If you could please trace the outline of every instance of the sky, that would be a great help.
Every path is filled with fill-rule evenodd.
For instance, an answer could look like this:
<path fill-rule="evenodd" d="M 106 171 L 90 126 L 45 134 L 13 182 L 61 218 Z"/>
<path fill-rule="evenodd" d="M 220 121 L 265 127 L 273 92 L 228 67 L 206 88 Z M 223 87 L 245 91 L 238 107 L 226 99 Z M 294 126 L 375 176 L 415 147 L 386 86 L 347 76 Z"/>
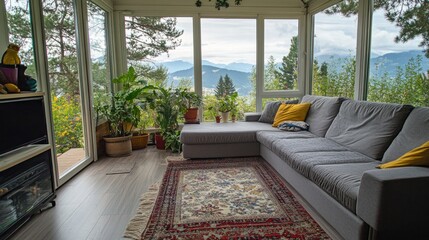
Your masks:
<path fill-rule="evenodd" d="M 216 63 L 226 64 L 236 62 L 256 64 L 256 19 L 229 19 L 201 18 L 201 31 L 202 55 L 203 59 Z M 315 56 L 326 55 L 339 55 L 346 56 L 355 55 L 357 34 L 357 15 L 348 18 L 338 14 L 334 15 L 327 15 L 319 12 L 315 17 Z M 388 53 L 415 50 L 424 50 L 419 45 L 421 38 L 417 38 L 406 43 L 395 43 L 394 38 L 399 32 L 399 28 L 385 19 L 383 10 L 376 10 L 374 14 L 371 53 L 373 57 Z M 298 35 L 298 21 L 291 19 L 278 19 L 274 20 L 265 20 L 265 41 L 264 45 L 265 51 L 265 62 L 271 54 L 275 59 L 279 63 L 282 57 L 288 54 L 292 37 Z M 155 59 L 156 62 L 180 60 L 192 62 L 193 58 L 192 18 L 182 18 L 177 18 L 177 28 L 184 30 L 181 46 L 169 52 L 169 57 L 165 54 Z"/>

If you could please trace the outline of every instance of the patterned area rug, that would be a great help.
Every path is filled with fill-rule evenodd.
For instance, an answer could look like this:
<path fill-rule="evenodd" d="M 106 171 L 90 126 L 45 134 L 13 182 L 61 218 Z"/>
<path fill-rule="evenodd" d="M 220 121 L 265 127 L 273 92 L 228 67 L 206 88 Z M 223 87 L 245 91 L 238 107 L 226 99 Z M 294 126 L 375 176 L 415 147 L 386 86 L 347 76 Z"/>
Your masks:
<path fill-rule="evenodd" d="M 159 193 L 155 200 L 153 191 L 148 193 L 144 196 L 137 215 L 130 223 L 124 237 L 136 239 L 329 239 L 329 237 L 298 202 L 288 189 L 280 176 L 261 158 L 234 159 L 186 161 L 169 163 L 166 173 L 159 187 Z M 153 205 L 152 214 L 148 214 L 147 210 L 151 210 Z"/>

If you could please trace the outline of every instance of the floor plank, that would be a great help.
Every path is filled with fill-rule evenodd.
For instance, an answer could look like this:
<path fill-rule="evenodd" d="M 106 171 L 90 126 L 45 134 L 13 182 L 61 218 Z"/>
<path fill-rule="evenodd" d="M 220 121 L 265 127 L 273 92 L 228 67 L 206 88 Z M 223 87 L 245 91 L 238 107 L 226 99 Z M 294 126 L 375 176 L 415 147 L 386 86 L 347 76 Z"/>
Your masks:
<path fill-rule="evenodd" d="M 152 184 L 160 180 L 166 170 L 165 157 L 169 155 L 169 152 L 157 150 L 153 145 L 145 149 L 134 151 L 131 156 L 123 158 L 103 158 L 91 164 L 57 191 L 56 206 L 34 217 L 13 235 L 11 239 L 20 240 L 49 240 L 66 240 L 71 239 L 75 240 L 86 239 L 94 240 L 103 239 L 121 239 L 127 224 L 137 209 L 140 197 Z M 136 161 L 135 165 L 131 172 L 127 174 L 106 175 L 111 166 L 117 161 Z"/>

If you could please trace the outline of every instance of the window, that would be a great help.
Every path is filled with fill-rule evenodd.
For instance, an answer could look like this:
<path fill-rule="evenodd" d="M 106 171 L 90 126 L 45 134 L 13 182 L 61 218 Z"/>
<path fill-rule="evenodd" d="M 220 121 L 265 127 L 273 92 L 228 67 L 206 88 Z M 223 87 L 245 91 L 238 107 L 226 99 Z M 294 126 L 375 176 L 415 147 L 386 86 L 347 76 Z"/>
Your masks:
<path fill-rule="evenodd" d="M 73 0 L 42 0 L 43 8 L 44 26 L 48 65 L 48 71 L 51 99 L 51 104 L 55 139 L 56 153 L 60 178 L 64 177 L 78 165 L 88 159 L 88 153 L 85 149 L 87 146 L 85 139 L 82 106 L 81 81 L 79 74 L 78 49 L 77 35 L 76 30 L 74 4 Z"/>
<path fill-rule="evenodd" d="M 264 22 L 264 52 L 265 50 L 264 57 L 264 90 L 298 90 L 298 20 L 294 19 L 293 20 L 287 19 L 265 19 Z"/>
<path fill-rule="evenodd" d="M 415 106 L 429 106 L 429 95 L 428 91 L 429 87 L 429 58 L 425 55 L 424 48 L 418 44 L 423 41 L 420 34 L 405 42 L 395 42 L 395 37 L 399 35 L 401 29 L 394 24 L 397 22 L 391 22 L 386 19 L 384 9 L 376 9 L 373 14 L 372 38 L 370 66 L 370 73 L 368 87 L 368 95 L 367 97 L 369 101 L 384 102 L 390 102 L 404 104 L 411 104 Z M 404 11 L 415 5 L 411 4 L 404 9 Z M 427 24 L 427 21 L 420 23 Z"/>
<path fill-rule="evenodd" d="M 203 99 L 205 108 L 203 116 L 205 121 L 214 121 L 214 116 L 216 113 L 216 105 L 217 99 L 234 92 L 238 92 L 238 119 L 242 118 L 244 112 L 253 112 L 256 108 L 256 73 L 255 69 L 256 61 L 256 19 L 225 19 L 203 18 L 201 23 L 202 72 Z"/>
<path fill-rule="evenodd" d="M 97 105 L 101 101 L 103 97 L 107 96 L 106 94 L 111 92 L 111 76 L 108 46 L 108 37 L 107 33 L 108 25 L 108 13 L 104 10 L 92 2 L 88 1 L 88 22 L 89 38 L 91 61 L 92 83 L 92 87 L 94 98 L 94 104 Z M 108 100 L 104 99 L 102 100 L 106 101 Z"/>
<path fill-rule="evenodd" d="M 263 110 L 268 102 L 272 102 L 281 101 L 281 102 L 294 101 L 294 100 L 299 101 L 299 99 L 295 98 L 263 98 L 262 101 L 262 108 Z"/>
<path fill-rule="evenodd" d="M 7 17 L 9 33 L 9 42 L 19 45 L 20 47 L 19 55 L 21 59 L 21 64 L 28 66 L 24 74 L 29 75 L 34 78 L 37 76 L 35 67 L 33 45 L 31 26 L 31 21 L 29 1 L 5 1 L 5 4 Z"/>
<path fill-rule="evenodd" d="M 356 63 L 357 19 L 356 15 L 345 16 L 340 13 L 335 13 L 338 8 L 338 4 L 322 12 L 320 12 L 314 15 L 314 53 L 312 79 L 312 94 L 326 96 L 341 96 L 353 99 L 355 78 Z"/>
<path fill-rule="evenodd" d="M 144 75 L 148 83 L 161 86 L 176 88 L 180 87 L 184 88 L 193 89 L 194 85 L 193 54 L 193 33 L 192 18 L 188 17 L 135 17 L 127 16 L 125 18 L 127 57 L 128 65 L 135 67 L 137 71 Z"/>

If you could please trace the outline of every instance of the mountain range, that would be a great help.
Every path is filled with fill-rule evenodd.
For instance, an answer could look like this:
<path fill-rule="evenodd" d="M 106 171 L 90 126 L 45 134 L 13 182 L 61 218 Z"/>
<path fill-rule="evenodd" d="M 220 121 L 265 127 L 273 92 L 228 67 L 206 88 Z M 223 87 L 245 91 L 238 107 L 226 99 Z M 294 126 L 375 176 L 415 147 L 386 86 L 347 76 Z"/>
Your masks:
<path fill-rule="evenodd" d="M 225 76 L 227 74 L 232 80 L 237 91 L 241 95 L 247 95 L 251 92 L 250 72 L 246 72 L 234 70 L 213 66 L 206 65 L 202 65 L 203 88 L 210 89 L 216 88 L 216 86 L 221 76 Z M 177 71 L 169 74 L 168 82 L 173 86 L 177 86 L 180 79 L 193 79 L 194 71 L 193 66 L 191 68 L 184 70 Z"/>
<path fill-rule="evenodd" d="M 227 74 L 232 80 L 240 96 L 241 95 L 248 95 L 252 89 L 250 79 L 253 64 L 243 63 L 218 64 L 209 61 L 203 60 L 202 64 L 203 76 L 203 88 L 208 89 L 214 89 L 219 81 L 220 76 L 224 76 Z M 423 52 L 418 50 L 403 52 L 395 53 L 390 53 L 372 58 L 371 61 L 371 72 L 375 71 L 378 67 L 379 71 L 386 72 L 391 76 L 395 74 L 398 66 L 405 66 L 411 58 L 415 58 L 419 55 L 422 55 L 422 66 L 425 71 L 429 70 L 429 58 L 425 57 Z M 174 61 L 159 63 L 168 69 L 168 83 L 175 87 L 181 79 L 193 79 L 194 72 L 193 64 L 185 61 L 177 60 L 179 61 Z M 326 62 L 332 66 L 342 67 L 337 61 L 343 62 L 348 56 L 328 55 L 316 56 L 316 59 L 319 63 Z M 281 62 L 276 64 L 280 66 Z"/>

